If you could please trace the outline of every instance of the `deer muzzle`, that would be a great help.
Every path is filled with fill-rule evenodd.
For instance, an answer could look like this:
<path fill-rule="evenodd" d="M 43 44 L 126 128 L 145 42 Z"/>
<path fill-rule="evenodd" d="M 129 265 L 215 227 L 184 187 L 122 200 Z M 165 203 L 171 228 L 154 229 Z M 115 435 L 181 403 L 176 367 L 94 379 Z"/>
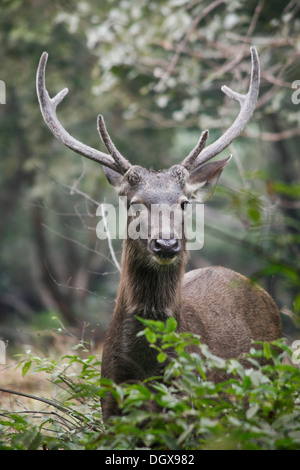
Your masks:
<path fill-rule="evenodd" d="M 154 255 L 155 260 L 160 264 L 171 264 L 175 259 L 181 250 L 181 240 L 173 238 L 171 239 L 154 239 L 150 240 L 148 247 L 150 252 Z"/>

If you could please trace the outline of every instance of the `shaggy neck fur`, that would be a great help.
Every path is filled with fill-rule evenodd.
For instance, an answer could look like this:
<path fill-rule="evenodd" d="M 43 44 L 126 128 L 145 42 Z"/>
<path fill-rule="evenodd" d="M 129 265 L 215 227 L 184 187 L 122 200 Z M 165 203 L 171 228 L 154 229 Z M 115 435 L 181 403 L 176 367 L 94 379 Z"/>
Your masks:
<path fill-rule="evenodd" d="M 160 265 L 153 259 L 149 259 L 141 253 L 135 241 L 127 239 L 124 244 L 122 263 L 121 278 L 118 292 L 115 312 L 122 315 L 127 314 L 135 314 L 149 319 L 162 320 L 172 316 L 179 321 L 181 305 L 181 283 L 186 262 L 186 255 L 183 251 L 171 265 Z"/>

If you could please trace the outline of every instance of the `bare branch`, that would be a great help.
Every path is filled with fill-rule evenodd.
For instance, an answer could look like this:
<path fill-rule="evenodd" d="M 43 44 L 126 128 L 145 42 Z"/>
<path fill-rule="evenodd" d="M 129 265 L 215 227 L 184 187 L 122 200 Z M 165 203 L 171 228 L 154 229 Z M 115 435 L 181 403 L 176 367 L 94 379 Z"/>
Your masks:
<path fill-rule="evenodd" d="M 54 230 L 50 227 L 45 224 L 41 224 L 42 226 L 48 230 L 61 238 L 65 239 L 69 241 L 78 245 L 79 246 L 92 253 L 94 253 L 104 258 L 109 262 L 112 264 L 113 264 L 111 260 L 102 253 L 94 249 L 88 247 L 77 240 L 71 238 L 63 235 L 60 233 Z"/>
<path fill-rule="evenodd" d="M 61 406 L 58 402 L 44 398 L 39 397 L 28 394 L 23 392 L 19 392 L 14 390 L 6 389 L 1 387 L 0 392 L 5 393 L 7 393 L 20 396 L 31 399 L 39 401 L 55 408 L 62 412 L 67 414 L 73 418 L 74 419 L 79 421 L 84 422 L 84 417 L 81 417 L 78 412 L 75 415 L 74 411 L 66 407 Z"/>
<path fill-rule="evenodd" d="M 266 141 L 277 142 L 283 140 L 288 139 L 295 136 L 300 135 L 300 128 L 296 126 L 296 128 L 284 130 L 284 131 L 276 133 L 266 132 L 261 132 L 258 134 L 254 133 L 250 131 L 247 131 L 246 135 L 252 138 L 258 139 L 258 138 Z"/>
<path fill-rule="evenodd" d="M 227 2 L 227 0 L 216 0 L 208 6 L 202 10 L 200 14 L 194 19 L 185 35 L 183 39 L 176 49 L 176 52 L 171 61 L 167 69 L 160 80 L 154 88 L 155 91 L 158 92 L 162 89 L 165 83 L 168 79 L 172 73 L 181 55 L 190 36 L 193 32 L 201 20 L 207 16 L 210 12 L 221 4 Z"/>
<path fill-rule="evenodd" d="M 105 215 L 104 206 L 105 205 L 101 204 L 101 214 L 103 218 L 103 221 L 105 229 L 107 234 L 108 244 L 113 261 L 119 272 L 121 271 L 121 268 L 119 263 L 116 257 L 113 247 L 110 234 L 108 225 L 107 220 Z"/>
<path fill-rule="evenodd" d="M 48 267 L 46 262 L 45 261 L 45 265 L 49 275 L 51 279 L 58 287 L 63 288 L 70 289 L 76 291 L 78 291 L 90 294 L 97 296 L 101 298 L 97 293 L 88 289 L 80 287 L 78 287 L 70 285 L 72 278 L 69 278 L 66 284 L 61 283 L 56 280 L 53 276 L 49 268 Z"/>

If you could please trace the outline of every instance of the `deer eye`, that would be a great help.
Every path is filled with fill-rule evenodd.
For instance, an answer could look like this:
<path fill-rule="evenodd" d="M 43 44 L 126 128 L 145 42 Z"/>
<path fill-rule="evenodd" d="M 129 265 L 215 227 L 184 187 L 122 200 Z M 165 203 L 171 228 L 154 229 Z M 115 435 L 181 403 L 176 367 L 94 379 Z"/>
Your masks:
<path fill-rule="evenodd" d="M 184 210 L 185 210 L 186 206 L 191 203 L 187 200 L 183 200 L 185 201 L 182 201 L 180 205 L 181 205 L 181 209 Z"/>
<path fill-rule="evenodd" d="M 136 199 L 132 199 L 129 204 L 129 207 L 140 204 L 142 204 L 142 202 L 140 202 L 140 201 Z"/>

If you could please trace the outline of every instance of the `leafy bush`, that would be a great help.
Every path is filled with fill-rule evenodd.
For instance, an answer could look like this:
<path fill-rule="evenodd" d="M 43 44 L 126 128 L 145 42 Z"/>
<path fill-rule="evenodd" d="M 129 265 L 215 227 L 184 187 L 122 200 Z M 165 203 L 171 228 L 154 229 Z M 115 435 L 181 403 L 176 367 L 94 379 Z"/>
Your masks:
<path fill-rule="evenodd" d="M 31 355 L 21 360 L 23 375 L 30 371 L 46 371 L 59 391 L 59 401 L 33 397 L 47 405 L 47 411 L 21 413 L 8 413 L 2 410 L 0 417 L 0 449 L 129 449 L 146 448 L 170 450 L 231 449 L 300 449 L 300 369 L 282 359 L 292 353 L 282 340 L 261 344 L 258 350 L 253 348 L 248 355 L 249 367 L 245 367 L 235 359 L 225 360 L 215 356 L 194 336 L 188 333 L 176 333 L 176 320 L 170 318 L 165 324 L 159 321 L 141 320 L 145 328 L 140 334 L 145 335 L 152 347 L 156 349 L 158 361 L 166 364 L 164 377 L 150 379 L 142 383 L 117 385 L 100 377 L 100 361 L 94 354 L 85 358 L 80 348 L 76 354 L 63 357 L 60 363 Z M 113 394 L 122 409 L 122 416 L 115 417 L 104 428 L 101 417 L 100 398 L 109 392 Z M 217 384 L 207 380 L 207 371 L 215 368 L 230 374 L 226 380 Z M 201 355 L 186 352 L 186 346 L 192 343 L 200 346 Z M 166 352 L 173 347 L 178 356 L 170 357 Z M 33 424 L 32 414 L 40 419 L 40 424 Z M 259 360 L 263 357 L 269 361 L 266 365 L 260 365 Z M 161 411 L 154 411 L 153 404 L 161 407 Z"/>

